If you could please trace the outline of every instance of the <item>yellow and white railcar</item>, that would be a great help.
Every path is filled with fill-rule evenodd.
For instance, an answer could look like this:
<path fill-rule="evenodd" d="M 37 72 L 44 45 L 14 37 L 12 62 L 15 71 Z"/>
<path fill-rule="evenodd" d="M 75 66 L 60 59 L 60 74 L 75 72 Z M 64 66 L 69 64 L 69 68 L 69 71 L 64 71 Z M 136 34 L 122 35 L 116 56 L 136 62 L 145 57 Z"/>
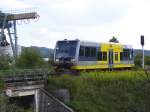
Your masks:
<path fill-rule="evenodd" d="M 54 62 L 57 66 L 61 67 L 68 68 L 75 70 L 98 69 L 112 69 L 127 68 L 131 68 L 134 66 L 133 49 L 131 45 L 124 45 L 116 43 L 101 43 L 84 41 L 76 40 L 63 40 L 61 41 L 57 41 L 55 49 L 54 58 Z"/>

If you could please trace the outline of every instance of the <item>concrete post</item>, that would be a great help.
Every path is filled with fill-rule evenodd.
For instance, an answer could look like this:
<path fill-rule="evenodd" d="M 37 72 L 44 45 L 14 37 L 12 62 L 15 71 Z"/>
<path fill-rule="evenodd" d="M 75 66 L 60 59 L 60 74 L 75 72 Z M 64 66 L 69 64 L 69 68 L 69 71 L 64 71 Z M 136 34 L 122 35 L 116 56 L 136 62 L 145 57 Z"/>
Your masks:
<path fill-rule="evenodd" d="M 38 89 L 36 90 L 35 91 L 35 112 L 39 112 L 39 89 Z"/>
<path fill-rule="evenodd" d="M 144 69 L 145 68 L 144 65 L 145 67 L 144 58 L 144 46 L 142 46 L 142 52 L 143 50 L 142 57 L 142 68 Z"/>

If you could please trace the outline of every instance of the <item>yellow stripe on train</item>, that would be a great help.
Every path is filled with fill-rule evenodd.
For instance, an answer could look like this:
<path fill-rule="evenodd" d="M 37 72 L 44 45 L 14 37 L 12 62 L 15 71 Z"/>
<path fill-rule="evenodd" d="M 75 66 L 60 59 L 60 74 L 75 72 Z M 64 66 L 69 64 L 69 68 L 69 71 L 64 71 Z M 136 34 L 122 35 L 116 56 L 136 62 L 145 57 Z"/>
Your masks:
<path fill-rule="evenodd" d="M 134 64 L 115 64 L 114 63 L 113 68 L 127 68 L 134 67 Z"/>
<path fill-rule="evenodd" d="M 71 69 L 77 70 L 90 69 L 108 69 L 109 68 L 108 64 L 104 65 L 92 65 L 78 66 L 72 66 Z M 112 66 L 114 67 L 112 68 L 127 68 L 134 67 L 134 64 L 117 64 Z"/>

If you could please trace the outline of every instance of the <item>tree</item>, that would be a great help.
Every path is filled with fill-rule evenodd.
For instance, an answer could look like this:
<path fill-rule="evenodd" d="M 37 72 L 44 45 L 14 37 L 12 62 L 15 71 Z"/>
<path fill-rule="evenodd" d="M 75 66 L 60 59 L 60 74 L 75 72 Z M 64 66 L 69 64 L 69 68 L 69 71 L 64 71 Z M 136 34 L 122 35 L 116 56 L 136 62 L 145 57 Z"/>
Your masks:
<path fill-rule="evenodd" d="M 134 57 L 134 60 L 135 66 L 141 67 L 142 63 L 142 54 L 140 53 L 138 54 Z"/>
<path fill-rule="evenodd" d="M 108 41 L 110 42 L 119 43 L 119 42 L 115 36 L 114 36 Z"/>
<path fill-rule="evenodd" d="M 10 68 L 12 61 L 11 57 L 8 55 L 0 55 L 0 70 L 6 70 Z"/>
<path fill-rule="evenodd" d="M 40 68 L 46 65 L 43 58 L 42 57 L 39 51 L 33 48 L 24 48 L 21 54 L 18 58 L 16 62 L 16 66 L 20 68 L 39 68 L 40 66 Z"/>
<path fill-rule="evenodd" d="M 142 65 L 142 53 L 140 53 L 136 55 L 134 59 L 134 61 L 135 65 L 141 67 Z M 145 65 L 148 65 L 149 67 L 150 63 L 150 56 L 145 56 L 144 59 L 145 57 L 144 61 Z"/>
<path fill-rule="evenodd" d="M 145 56 L 145 65 L 146 65 L 150 66 L 150 56 Z"/>

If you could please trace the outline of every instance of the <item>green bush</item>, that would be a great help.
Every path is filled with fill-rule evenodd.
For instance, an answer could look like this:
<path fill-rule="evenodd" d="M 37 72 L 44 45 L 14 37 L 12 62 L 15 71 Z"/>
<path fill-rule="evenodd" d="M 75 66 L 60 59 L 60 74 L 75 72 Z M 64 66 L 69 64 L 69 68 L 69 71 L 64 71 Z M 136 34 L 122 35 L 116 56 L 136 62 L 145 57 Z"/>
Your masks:
<path fill-rule="evenodd" d="M 141 67 L 142 65 L 142 54 L 137 54 L 134 59 L 134 62 L 136 66 Z M 144 63 L 145 61 L 145 65 L 149 65 L 150 67 L 150 56 L 145 56 L 144 59 L 145 57 Z"/>
<path fill-rule="evenodd" d="M 141 67 L 142 63 L 142 54 L 137 54 L 134 59 L 134 62 L 136 66 Z"/>
<path fill-rule="evenodd" d="M 150 81 L 147 77 L 143 71 L 135 71 L 137 72 L 131 71 L 124 71 L 122 72 L 98 72 L 84 73 L 83 72 L 81 76 L 71 76 L 67 75 L 59 77 L 53 77 L 49 78 L 49 88 L 66 88 L 70 90 L 71 94 L 71 102 L 68 104 L 72 107 L 78 112 L 149 112 L 150 108 L 150 101 L 149 103 L 150 97 Z"/>
<path fill-rule="evenodd" d="M 12 61 L 12 58 L 8 55 L 1 55 L 0 58 L 0 70 L 5 70 L 10 69 Z"/>
<path fill-rule="evenodd" d="M 150 66 L 150 56 L 145 56 L 145 64 Z"/>
<path fill-rule="evenodd" d="M 46 65 L 46 64 L 40 53 L 40 52 L 35 49 L 31 48 L 25 48 L 22 52 L 20 56 L 18 58 L 16 62 L 16 66 L 19 68 L 39 68 L 47 66 Z"/>

